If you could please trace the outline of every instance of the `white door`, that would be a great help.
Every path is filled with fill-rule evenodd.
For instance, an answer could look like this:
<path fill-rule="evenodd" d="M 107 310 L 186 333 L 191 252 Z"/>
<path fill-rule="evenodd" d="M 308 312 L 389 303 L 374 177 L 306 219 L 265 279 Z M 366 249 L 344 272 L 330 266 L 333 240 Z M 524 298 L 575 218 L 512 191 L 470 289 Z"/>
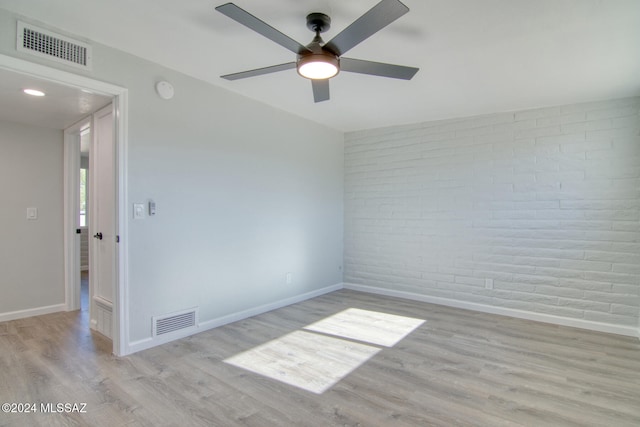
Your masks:
<path fill-rule="evenodd" d="M 92 243 L 90 247 L 90 306 L 91 326 L 99 332 L 108 337 L 112 337 L 113 300 L 116 280 L 116 212 L 115 207 L 116 193 L 114 123 L 113 121 L 112 104 L 94 113 L 92 124 L 93 136 L 92 147 L 90 151 L 90 172 L 91 190 L 89 196 L 91 206 L 89 224 L 90 239 Z"/>

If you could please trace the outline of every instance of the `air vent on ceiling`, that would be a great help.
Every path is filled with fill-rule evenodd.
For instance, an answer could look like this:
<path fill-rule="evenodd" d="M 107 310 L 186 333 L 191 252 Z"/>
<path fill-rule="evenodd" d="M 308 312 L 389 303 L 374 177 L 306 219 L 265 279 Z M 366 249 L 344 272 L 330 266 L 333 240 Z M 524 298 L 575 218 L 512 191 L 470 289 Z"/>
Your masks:
<path fill-rule="evenodd" d="M 90 45 L 35 26 L 19 21 L 17 23 L 17 50 L 23 52 L 45 58 L 69 65 L 86 69 L 91 69 L 91 63 L 92 49 Z"/>
<path fill-rule="evenodd" d="M 163 335 L 172 332 L 195 327 L 197 323 L 197 308 L 194 308 L 161 316 L 154 316 L 152 319 L 153 336 Z"/>

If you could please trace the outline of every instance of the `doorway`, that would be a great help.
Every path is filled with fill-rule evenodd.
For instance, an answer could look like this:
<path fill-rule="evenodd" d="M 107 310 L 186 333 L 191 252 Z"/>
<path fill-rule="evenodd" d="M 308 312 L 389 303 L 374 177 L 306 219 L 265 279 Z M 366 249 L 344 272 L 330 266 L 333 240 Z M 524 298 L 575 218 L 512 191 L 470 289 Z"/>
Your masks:
<path fill-rule="evenodd" d="M 89 191 L 90 185 L 89 176 L 89 172 L 91 137 L 92 136 L 90 122 L 84 122 L 79 134 L 80 153 L 79 186 L 78 184 L 79 204 L 77 209 L 78 213 L 78 229 L 80 237 L 79 247 L 80 249 L 79 259 L 80 269 L 80 310 L 87 313 L 87 317 L 89 317 L 89 272 L 90 268 L 89 245 L 89 229 L 88 224 L 89 212 Z"/>
<path fill-rule="evenodd" d="M 75 203 L 76 207 L 73 212 L 65 212 L 65 215 L 70 216 L 69 221 L 75 224 L 76 229 L 75 244 L 75 256 L 79 270 L 70 275 L 69 279 L 73 282 L 66 295 L 67 311 L 80 310 L 87 313 L 89 319 L 89 281 L 90 259 L 89 254 L 90 250 L 89 243 L 89 208 L 90 204 L 89 197 L 90 182 L 89 169 L 92 134 L 91 129 L 91 115 L 64 130 L 65 148 L 70 153 L 65 159 L 65 173 L 71 182 L 75 187 L 75 195 L 69 194 L 69 204 Z M 69 192 L 66 187 L 65 191 Z"/>
<path fill-rule="evenodd" d="M 117 355 L 125 355 L 130 352 L 128 348 L 127 299 L 126 252 L 126 209 L 124 201 L 126 200 L 126 160 L 127 90 L 124 88 L 16 58 L 0 54 L 0 70 L 11 72 L 54 84 L 105 96 L 113 100 L 113 115 L 114 165 L 113 169 L 114 193 L 114 203 L 112 214 L 114 225 L 114 234 L 121 243 L 113 243 L 112 262 L 114 266 L 113 274 L 112 305 L 112 317 L 109 323 L 112 333 L 113 353 Z M 64 223 L 64 257 L 65 305 L 68 310 L 75 306 L 76 294 L 80 294 L 80 268 L 78 255 L 79 249 L 75 216 L 65 214 Z M 64 180 L 64 212 L 76 212 L 77 190 L 73 176 L 79 168 L 69 168 L 68 164 L 79 166 L 79 157 L 74 157 L 75 151 L 70 139 L 65 138 L 64 147 L 65 175 Z"/>
<path fill-rule="evenodd" d="M 113 340 L 113 319 L 116 278 L 116 247 L 118 236 L 116 229 L 116 193 L 115 188 L 116 174 L 113 103 L 111 102 L 65 130 L 66 157 L 65 170 L 69 183 L 65 190 L 68 195 L 68 203 L 65 207 L 66 220 L 75 228 L 75 235 L 68 254 L 74 258 L 69 261 L 71 270 L 67 299 L 67 310 L 81 310 L 84 318 L 88 318 L 88 327 Z"/>
<path fill-rule="evenodd" d="M 81 310 L 84 318 L 88 318 L 88 327 L 111 339 L 113 334 L 113 299 L 115 283 L 115 267 L 117 234 L 115 228 L 115 159 L 113 108 L 111 102 L 65 130 L 65 136 L 70 154 L 65 166 L 68 175 L 75 188 L 74 200 L 75 208 L 65 213 L 76 226 L 75 247 L 75 265 L 80 271 L 76 271 L 70 279 L 75 282 L 72 286 L 68 310 Z"/>

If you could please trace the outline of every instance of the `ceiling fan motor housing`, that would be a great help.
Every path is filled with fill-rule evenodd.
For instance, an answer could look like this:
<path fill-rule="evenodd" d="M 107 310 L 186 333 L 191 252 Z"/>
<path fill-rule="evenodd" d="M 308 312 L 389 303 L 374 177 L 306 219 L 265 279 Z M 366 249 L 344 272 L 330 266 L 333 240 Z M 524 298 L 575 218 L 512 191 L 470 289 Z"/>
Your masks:
<path fill-rule="evenodd" d="M 330 29 L 331 21 L 330 17 L 328 15 L 321 13 L 310 13 L 306 18 L 307 24 L 307 28 L 316 33 L 323 33 Z"/>

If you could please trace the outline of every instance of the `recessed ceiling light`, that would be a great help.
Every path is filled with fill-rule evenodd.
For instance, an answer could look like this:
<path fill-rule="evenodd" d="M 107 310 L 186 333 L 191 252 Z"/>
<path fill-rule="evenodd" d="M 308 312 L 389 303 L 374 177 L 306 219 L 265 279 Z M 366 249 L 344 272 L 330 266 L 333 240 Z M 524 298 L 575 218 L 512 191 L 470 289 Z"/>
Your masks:
<path fill-rule="evenodd" d="M 34 89 L 24 89 L 23 92 L 28 95 L 40 97 L 45 96 L 45 93 L 41 91 Z"/>

